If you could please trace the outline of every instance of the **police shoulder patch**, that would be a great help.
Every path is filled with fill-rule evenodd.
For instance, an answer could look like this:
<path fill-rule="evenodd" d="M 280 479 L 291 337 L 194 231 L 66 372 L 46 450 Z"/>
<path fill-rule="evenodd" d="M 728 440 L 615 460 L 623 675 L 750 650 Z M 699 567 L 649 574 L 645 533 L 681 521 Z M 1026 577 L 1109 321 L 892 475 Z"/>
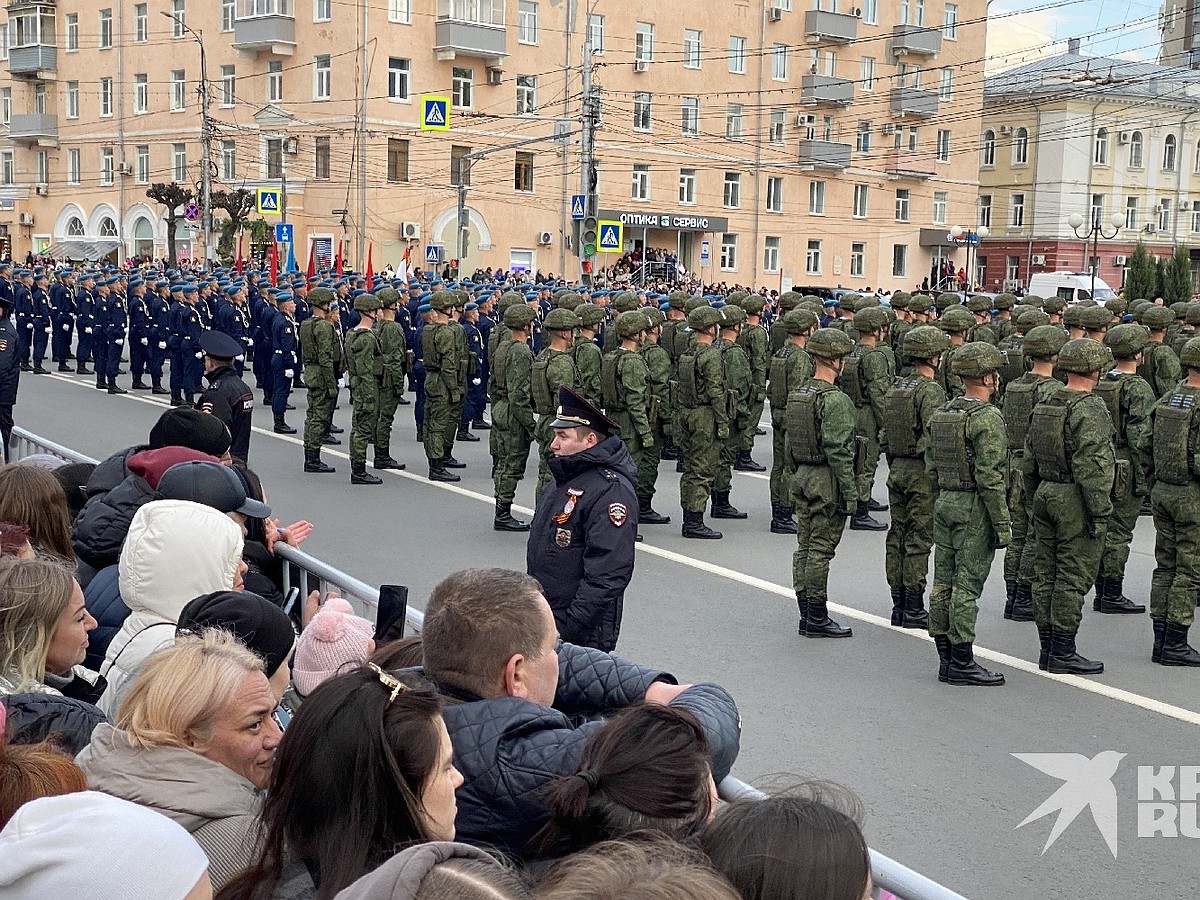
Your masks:
<path fill-rule="evenodd" d="M 610 504 L 608 508 L 608 517 L 615 527 L 620 527 L 627 521 L 628 515 L 628 510 L 625 504 L 617 502 Z"/>

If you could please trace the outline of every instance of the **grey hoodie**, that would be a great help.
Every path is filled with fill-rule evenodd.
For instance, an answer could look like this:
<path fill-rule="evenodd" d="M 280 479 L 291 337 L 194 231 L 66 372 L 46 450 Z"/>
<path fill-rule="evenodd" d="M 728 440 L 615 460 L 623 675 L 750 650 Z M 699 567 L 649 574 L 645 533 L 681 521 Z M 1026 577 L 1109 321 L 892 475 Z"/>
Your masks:
<path fill-rule="evenodd" d="M 433 867 L 454 858 L 472 859 L 493 862 L 500 865 L 494 857 L 477 848 L 457 842 L 430 842 L 412 846 L 392 858 L 375 870 L 359 879 L 336 895 L 334 900 L 414 900 L 422 881 Z"/>

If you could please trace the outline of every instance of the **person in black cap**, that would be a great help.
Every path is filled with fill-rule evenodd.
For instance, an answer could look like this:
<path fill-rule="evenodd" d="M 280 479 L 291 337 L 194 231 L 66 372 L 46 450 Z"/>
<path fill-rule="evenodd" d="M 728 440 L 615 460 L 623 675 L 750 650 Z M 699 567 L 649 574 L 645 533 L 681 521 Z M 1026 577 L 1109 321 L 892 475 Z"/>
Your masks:
<path fill-rule="evenodd" d="M 637 530 L 638 502 L 634 486 L 637 478 L 636 465 L 617 433 L 617 425 L 572 389 L 564 387 L 560 389 L 551 450 L 555 456 L 548 462 L 555 481 L 540 496 L 527 545 L 527 572 L 541 583 L 563 641 L 607 651 L 613 651 L 619 634 L 624 592 L 632 577 Z"/>
<path fill-rule="evenodd" d="M 16 401 L 20 371 L 20 341 L 17 329 L 10 316 L 13 301 L 10 295 L 6 296 L 0 295 L 0 437 L 3 441 L 3 459 L 5 464 L 10 461 L 10 450 L 11 436 L 14 423 L 13 410 Z"/>
<path fill-rule="evenodd" d="M 231 454 L 234 460 L 244 463 L 248 461 L 254 400 L 253 392 L 237 374 L 234 364 L 235 358 L 243 354 L 242 343 L 221 331 L 205 331 L 200 338 L 200 345 L 204 355 L 205 378 L 210 385 L 197 402 L 197 408 L 216 417 L 226 425 L 231 436 Z"/>
<path fill-rule="evenodd" d="M 296 642 L 296 635 L 288 615 L 272 603 L 250 592 L 222 591 L 202 595 L 189 602 L 182 610 L 177 625 L 177 635 L 198 634 L 209 628 L 219 628 L 234 634 L 238 641 L 260 657 L 264 663 L 264 670 L 276 699 L 281 699 L 289 684 L 290 670 L 288 663 Z"/>

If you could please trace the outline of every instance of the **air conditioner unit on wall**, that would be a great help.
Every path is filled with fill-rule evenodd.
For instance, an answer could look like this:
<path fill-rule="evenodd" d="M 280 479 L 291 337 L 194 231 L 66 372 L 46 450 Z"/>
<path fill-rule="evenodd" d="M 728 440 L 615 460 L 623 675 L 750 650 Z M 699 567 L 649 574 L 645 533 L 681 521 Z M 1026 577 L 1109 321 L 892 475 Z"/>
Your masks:
<path fill-rule="evenodd" d="M 1116 255 L 1113 259 L 1113 264 L 1116 266 L 1123 266 L 1127 265 L 1127 256 L 1123 255 Z"/>
<path fill-rule="evenodd" d="M 549 246 L 552 241 L 552 233 L 549 231 L 543 231 L 539 233 L 538 240 L 538 244 L 541 246 Z"/>
<path fill-rule="evenodd" d="M 779 22 L 782 18 L 782 10 L 777 7 L 771 7 L 768 11 L 768 20 L 771 22 Z"/>
<path fill-rule="evenodd" d="M 647 71 L 649 63 L 647 60 L 639 59 L 634 61 L 634 71 L 638 73 L 643 73 Z"/>
<path fill-rule="evenodd" d="M 407 222 L 401 223 L 400 234 L 403 240 L 419 240 L 421 237 L 421 227 L 419 223 Z"/>
<path fill-rule="evenodd" d="M 1191 202 L 1187 199 L 1181 199 L 1178 203 L 1178 209 L 1181 211 L 1187 210 L 1191 208 Z"/>
<path fill-rule="evenodd" d="M 129 163 L 119 163 L 118 170 L 119 174 L 124 175 L 133 175 L 133 166 Z"/>
<path fill-rule="evenodd" d="M 1119 131 L 1118 134 L 1118 143 L 1122 145 L 1130 143 L 1131 137 L 1131 131 Z"/>
<path fill-rule="evenodd" d="M 1039 266 L 1044 266 L 1046 263 L 1046 256 L 1043 254 L 1034 254 L 1031 258 L 1032 265 Z"/>
<path fill-rule="evenodd" d="M 295 155 L 298 151 L 299 141 L 297 137 L 289 137 L 285 139 L 283 147 L 285 153 Z"/>
<path fill-rule="evenodd" d="M 48 185 L 43 183 L 35 185 L 35 193 L 39 196 L 43 196 L 43 197 L 48 195 Z"/>
<path fill-rule="evenodd" d="M 18 219 L 19 224 L 31 226 L 34 224 L 34 217 L 32 213 L 26 212 L 20 212 Z"/>
<path fill-rule="evenodd" d="M 999 131 L 1001 135 L 1009 135 L 1013 132 L 1011 126 L 1007 125 L 1001 125 Z"/>
<path fill-rule="evenodd" d="M 501 85 L 503 80 L 503 70 L 492 67 L 487 69 L 487 76 L 488 84 L 494 86 Z"/>
<path fill-rule="evenodd" d="M 1158 232 L 1158 227 L 1156 223 L 1147 223 L 1144 227 L 1144 231 L 1149 234 L 1154 234 Z"/>
<path fill-rule="evenodd" d="M 892 123 L 885 123 L 882 127 L 882 135 L 890 135 L 894 133 L 895 127 Z"/>

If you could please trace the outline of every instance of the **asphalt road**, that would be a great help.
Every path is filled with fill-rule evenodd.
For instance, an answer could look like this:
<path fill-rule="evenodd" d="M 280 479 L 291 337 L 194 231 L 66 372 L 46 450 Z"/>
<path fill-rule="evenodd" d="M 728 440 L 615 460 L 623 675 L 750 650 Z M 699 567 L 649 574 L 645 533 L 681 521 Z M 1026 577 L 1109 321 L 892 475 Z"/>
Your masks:
<path fill-rule="evenodd" d="M 762 476 L 737 475 L 731 500 L 751 515 L 747 521 L 714 523 L 726 533 L 722 542 L 684 541 L 679 534 L 677 479 L 672 464 L 662 464 L 658 509 L 674 517 L 670 526 L 645 527 L 618 650 L 629 658 L 665 667 L 684 680 L 719 680 L 738 698 L 743 717 L 742 753 L 734 774 L 760 787 L 823 778 L 855 789 L 867 806 L 866 832 L 870 845 L 972 898 L 1190 896 L 1200 879 L 1194 840 L 1137 837 L 1137 766 L 1200 765 L 1200 672 L 1151 665 L 1149 617 L 1101 617 L 1086 606 L 1079 650 L 1106 663 L 1106 674 L 1093 679 L 1047 675 L 1036 670 L 1037 637 L 1032 625 L 1006 622 L 1001 617 L 1004 590 L 999 557 L 981 603 L 976 656 L 1007 675 L 1007 686 L 992 689 L 953 687 L 937 683 L 935 651 L 925 636 L 887 625 L 890 601 L 883 573 L 883 533 L 847 532 L 832 567 L 833 615 L 855 628 L 852 640 L 816 641 L 798 638 L 790 574 L 794 538 L 769 534 L 768 482 Z M 456 455 L 469 464 L 458 486 L 427 482 L 423 450 L 414 440 L 411 405 L 398 410 L 392 455 L 409 466 L 407 473 L 387 473 L 382 487 L 351 487 L 344 447 L 325 449 L 338 474 L 304 475 L 300 441 L 270 433 L 270 411 L 259 405 L 250 457 L 282 522 L 307 517 L 317 526 L 303 549 L 371 583 L 407 583 L 418 606 L 445 573 L 472 565 L 524 567 L 524 538 L 493 531 L 487 442 L 456 445 Z M 22 375 L 16 424 L 98 458 L 144 439 L 165 404 L 144 394 L 116 397 L 96 391 L 90 377 Z M 1126 754 L 1114 778 L 1118 800 L 1118 857 L 1111 855 L 1087 807 L 1044 853 L 1055 814 L 1017 828 L 1062 782 L 1012 757 L 1013 753 L 1077 753 L 1089 758 L 1106 749 Z M 1138 524 L 1125 593 L 1144 602 L 1153 565 L 1153 523 L 1144 517 Z M 532 462 L 516 503 L 532 506 Z M 298 428 L 304 419 L 302 392 L 289 419 Z M 761 440 L 755 456 L 766 463 L 771 448 Z M 348 429 L 350 412 L 344 407 L 335 419 Z M 881 475 L 875 495 L 886 494 Z"/>

